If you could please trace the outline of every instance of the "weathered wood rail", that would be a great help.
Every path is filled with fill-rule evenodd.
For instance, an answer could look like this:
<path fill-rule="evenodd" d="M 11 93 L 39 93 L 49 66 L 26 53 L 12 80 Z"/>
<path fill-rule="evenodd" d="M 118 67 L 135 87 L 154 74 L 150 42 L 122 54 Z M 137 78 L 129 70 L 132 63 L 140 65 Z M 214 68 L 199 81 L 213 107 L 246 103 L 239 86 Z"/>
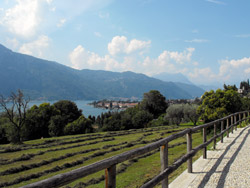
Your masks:
<path fill-rule="evenodd" d="M 207 146 L 213 142 L 214 150 L 216 147 L 216 139 L 220 137 L 222 143 L 225 132 L 228 138 L 229 136 L 229 132 L 233 133 L 234 129 L 237 130 L 237 125 L 240 126 L 243 121 L 250 119 L 250 111 L 245 111 L 243 112 L 238 112 L 212 122 L 202 125 L 187 129 L 145 146 L 125 152 L 121 154 L 108 158 L 90 165 L 86 166 L 61 174 L 52 177 L 35 183 L 24 186 L 21 188 L 38 188 L 59 187 L 65 185 L 74 181 L 80 178 L 84 177 L 102 170 L 105 170 L 105 184 L 106 188 L 116 188 L 116 165 L 125 161 L 141 155 L 145 154 L 154 150 L 160 148 L 161 169 L 161 173 L 148 182 L 141 186 L 141 188 L 151 188 L 161 182 L 163 188 L 168 188 L 168 176 L 173 172 L 180 166 L 187 161 L 188 168 L 188 172 L 192 174 L 192 158 L 199 150 L 203 149 L 203 158 L 207 159 Z M 168 166 L 168 143 L 178 138 L 185 136 L 186 134 L 187 141 L 187 153 L 184 155 L 170 166 Z M 203 134 L 203 143 L 192 149 L 192 133 L 196 132 L 202 130 Z M 214 136 L 207 141 L 207 129 L 211 127 L 214 131 Z M 218 131 L 218 126 L 220 126 L 220 131 Z"/>

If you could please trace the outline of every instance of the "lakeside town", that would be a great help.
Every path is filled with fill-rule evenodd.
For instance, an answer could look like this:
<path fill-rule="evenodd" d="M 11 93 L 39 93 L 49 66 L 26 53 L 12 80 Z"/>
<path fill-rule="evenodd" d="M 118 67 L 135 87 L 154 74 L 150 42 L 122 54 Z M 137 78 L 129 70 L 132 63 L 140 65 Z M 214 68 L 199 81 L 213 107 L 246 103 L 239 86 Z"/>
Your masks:
<path fill-rule="evenodd" d="M 120 101 L 106 100 L 103 100 L 99 101 L 95 101 L 91 103 L 88 104 L 91 105 L 95 107 L 96 108 L 111 109 L 109 110 L 120 109 L 125 109 L 133 107 L 137 105 L 138 103 L 139 105 L 139 101 Z"/>

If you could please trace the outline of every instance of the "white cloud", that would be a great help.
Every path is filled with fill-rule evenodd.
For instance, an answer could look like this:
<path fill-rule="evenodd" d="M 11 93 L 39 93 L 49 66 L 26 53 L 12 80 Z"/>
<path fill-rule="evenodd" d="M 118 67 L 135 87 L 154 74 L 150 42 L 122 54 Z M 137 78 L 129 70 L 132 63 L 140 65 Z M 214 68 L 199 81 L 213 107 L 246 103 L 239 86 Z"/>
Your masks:
<path fill-rule="evenodd" d="M 110 54 L 114 56 L 118 54 L 130 54 L 137 51 L 138 52 L 142 53 L 150 47 L 151 41 L 143 41 L 135 39 L 134 39 L 129 42 L 125 36 L 114 36 L 112 40 L 108 45 L 108 49 Z"/>
<path fill-rule="evenodd" d="M 188 48 L 182 52 L 180 52 L 174 51 L 176 52 L 169 51 L 165 51 L 160 55 L 158 59 L 162 62 L 164 62 L 164 63 L 173 61 L 179 64 L 183 64 L 192 60 L 191 59 L 192 53 L 196 50 L 193 48 Z"/>
<path fill-rule="evenodd" d="M 188 75 L 190 79 L 192 82 L 202 84 L 211 82 L 209 83 L 211 83 L 215 81 L 217 77 L 217 75 L 213 73 L 213 71 L 208 67 L 204 68 L 195 68 L 194 71 L 189 73 Z"/>
<path fill-rule="evenodd" d="M 73 68 L 77 69 L 81 69 L 81 64 L 85 62 L 88 62 L 89 56 L 90 58 L 90 53 L 84 49 L 81 45 L 79 45 L 70 53 L 69 57 L 71 62 L 73 66 Z"/>
<path fill-rule="evenodd" d="M 101 37 L 102 37 L 101 33 L 97 32 L 94 32 L 94 35 L 100 38 Z"/>
<path fill-rule="evenodd" d="M 199 33 L 199 30 L 195 29 L 191 31 L 193 32 L 191 33 L 196 33 L 194 34 Z"/>
<path fill-rule="evenodd" d="M 35 56 L 41 57 L 43 56 L 43 52 L 49 45 L 49 40 L 48 36 L 42 35 L 40 36 L 39 36 L 37 40 L 27 43 L 24 44 L 20 47 L 19 52 L 22 53 Z"/>
<path fill-rule="evenodd" d="M 250 68 L 249 68 L 244 71 L 246 74 L 250 74 Z"/>
<path fill-rule="evenodd" d="M 7 29 L 10 33 L 14 34 L 14 37 L 23 37 L 25 38 L 36 37 L 42 33 L 52 32 L 63 25 L 67 19 L 67 21 L 71 20 L 75 17 L 82 13 L 90 10 L 94 11 L 99 10 L 109 4 L 113 0 L 76 0 L 72 3 L 71 1 L 65 0 L 12 0 L 11 3 L 7 3 L 7 8 L 0 10 L 0 24 Z"/>
<path fill-rule="evenodd" d="M 46 0 L 48 4 L 51 4 L 53 0 Z"/>
<path fill-rule="evenodd" d="M 193 39 L 191 40 L 185 40 L 185 42 L 190 43 L 205 43 L 210 42 L 206 39 Z"/>
<path fill-rule="evenodd" d="M 250 34 L 239 34 L 241 35 L 236 35 L 237 38 L 250 38 Z"/>
<path fill-rule="evenodd" d="M 193 62 L 194 67 L 195 66 L 198 66 L 200 64 L 197 62 Z"/>
<path fill-rule="evenodd" d="M 128 41 L 126 37 L 122 36 L 115 36 L 112 40 L 108 45 L 109 54 L 102 56 L 84 49 L 84 47 L 80 45 L 75 48 L 69 55 L 70 60 L 73 68 L 80 69 L 101 69 L 115 71 L 131 71 L 138 72 L 150 75 L 156 74 L 162 72 L 168 72 L 175 73 L 180 72 L 184 73 L 188 72 L 188 67 L 192 65 L 191 56 L 195 49 L 193 48 L 188 48 L 181 52 L 164 51 L 156 58 L 145 57 L 137 54 L 141 53 L 148 48 L 149 42 L 142 41 L 135 39 Z M 119 54 L 119 56 L 116 55 Z"/>
<path fill-rule="evenodd" d="M 57 27 L 61 27 L 66 23 L 66 19 L 61 19 L 57 25 Z"/>
<path fill-rule="evenodd" d="M 1 19 L 2 20 L 1 24 L 5 27 L 12 33 L 19 36 L 25 37 L 29 37 L 34 35 L 39 25 L 42 20 L 41 14 L 41 7 L 43 3 L 47 4 L 52 2 L 48 0 L 16 0 L 16 2 L 14 6 L 9 8 L 6 10 L 4 10 L 4 13 Z"/>
<path fill-rule="evenodd" d="M 219 61 L 219 71 L 220 72 L 216 73 L 208 67 L 204 68 L 194 68 L 193 72 L 190 72 L 188 75 L 191 81 L 197 84 L 212 83 L 220 83 L 232 84 L 239 83 L 240 81 L 248 79 L 250 75 L 250 57 L 248 58 L 244 57 L 246 58 L 239 59 L 235 59 L 229 60 L 227 59 Z"/>
<path fill-rule="evenodd" d="M 107 19 L 111 16 L 109 15 L 111 14 L 107 13 L 100 12 L 99 15 L 100 18 L 103 19 Z"/>
<path fill-rule="evenodd" d="M 82 45 L 78 45 L 69 55 L 69 58 L 72 64 L 72 67 L 76 69 L 91 69 L 98 70 L 100 69 L 109 70 L 109 66 L 114 65 L 117 63 L 111 58 L 107 55 L 104 57 L 100 57 L 99 55 L 89 51 L 85 50 L 83 46 Z"/>
<path fill-rule="evenodd" d="M 226 5 L 226 3 L 222 2 L 223 1 L 213 0 L 205 0 L 208 2 L 221 5 Z"/>
<path fill-rule="evenodd" d="M 219 77 L 225 81 L 242 80 L 249 78 L 250 60 L 250 58 L 245 57 L 241 59 L 223 60 L 220 61 Z"/>
<path fill-rule="evenodd" d="M 15 49 L 19 46 L 19 42 L 16 38 L 10 39 L 8 37 L 6 41 L 8 46 L 10 46 L 11 49 Z"/>

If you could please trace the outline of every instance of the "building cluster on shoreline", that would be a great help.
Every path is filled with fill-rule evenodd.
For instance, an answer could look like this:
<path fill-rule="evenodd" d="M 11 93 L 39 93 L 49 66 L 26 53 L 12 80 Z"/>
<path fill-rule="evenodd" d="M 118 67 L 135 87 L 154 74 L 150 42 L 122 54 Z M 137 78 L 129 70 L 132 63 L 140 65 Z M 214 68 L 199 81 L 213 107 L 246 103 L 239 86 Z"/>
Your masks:
<path fill-rule="evenodd" d="M 133 102 L 127 101 L 108 101 L 105 100 L 101 101 L 97 101 L 97 102 L 95 101 L 89 105 L 93 105 L 96 108 L 113 109 L 123 109 L 130 108 L 135 106 L 140 102 L 136 101 L 131 101 Z"/>

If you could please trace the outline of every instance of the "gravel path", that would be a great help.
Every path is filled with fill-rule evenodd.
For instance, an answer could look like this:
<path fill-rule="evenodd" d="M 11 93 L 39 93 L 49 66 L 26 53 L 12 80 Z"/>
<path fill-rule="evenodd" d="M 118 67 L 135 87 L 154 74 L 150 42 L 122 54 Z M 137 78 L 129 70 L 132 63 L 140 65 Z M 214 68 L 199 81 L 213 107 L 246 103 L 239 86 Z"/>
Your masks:
<path fill-rule="evenodd" d="M 231 132 L 229 138 L 224 137 L 224 143 L 217 142 L 216 150 L 208 151 L 208 159 L 203 159 L 202 157 L 195 162 L 193 167 L 194 171 L 192 174 L 188 174 L 186 171 L 170 184 L 170 188 L 209 188 L 250 188 L 250 126 L 243 128 L 238 128 L 232 135 Z"/>

